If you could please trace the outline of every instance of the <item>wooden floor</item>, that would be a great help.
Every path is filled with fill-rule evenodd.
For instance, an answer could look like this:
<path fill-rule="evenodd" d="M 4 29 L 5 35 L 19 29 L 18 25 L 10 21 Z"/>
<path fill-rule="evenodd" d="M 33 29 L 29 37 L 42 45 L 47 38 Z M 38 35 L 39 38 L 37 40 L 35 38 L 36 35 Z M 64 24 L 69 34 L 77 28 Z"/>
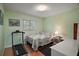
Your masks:
<path fill-rule="evenodd" d="M 29 56 L 45 56 L 39 51 L 33 51 L 31 47 L 29 45 L 25 45 L 25 47 L 27 51 Z M 13 53 L 12 48 L 5 48 L 4 55 L 5 56 L 13 56 Z"/>

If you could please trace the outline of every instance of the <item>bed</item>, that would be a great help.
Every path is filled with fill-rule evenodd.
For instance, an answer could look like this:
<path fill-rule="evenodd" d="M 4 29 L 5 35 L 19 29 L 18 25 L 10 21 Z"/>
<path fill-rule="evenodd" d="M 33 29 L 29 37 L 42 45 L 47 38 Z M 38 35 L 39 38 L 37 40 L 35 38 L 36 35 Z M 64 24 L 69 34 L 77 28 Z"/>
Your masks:
<path fill-rule="evenodd" d="M 33 50 L 37 50 L 39 46 L 42 46 L 47 44 L 51 42 L 52 36 L 50 33 L 40 33 L 42 34 L 38 34 L 26 36 L 25 40 L 27 41 L 25 42 L 30 42 L 28 43 L 32 44 L 32 46 Z"/>

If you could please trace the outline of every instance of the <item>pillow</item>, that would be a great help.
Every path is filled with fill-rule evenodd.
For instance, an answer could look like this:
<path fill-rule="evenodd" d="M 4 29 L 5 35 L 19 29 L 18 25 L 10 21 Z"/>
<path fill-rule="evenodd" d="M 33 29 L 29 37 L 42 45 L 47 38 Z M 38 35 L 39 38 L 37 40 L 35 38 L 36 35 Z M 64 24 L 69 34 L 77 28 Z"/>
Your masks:
<path fill-rule="evenodd" d="M 61 39 L 63 37 L 59 36 L 54 37 L 57 39 Z"/>
<path fill-rule="evenodd" d="M 63 41 L 64 40 L 63 37 L 59 36 L 56 36 L 56 39 L 60 40 L 58 41 Z"/>
<path fill-rule="evenodd" d="M 63 37 L 59 36 L 56 36 L 52 38 L 51 41 L 54 41 L 52 42 L 56 43 L 60 42 L 64 40 Z"/>

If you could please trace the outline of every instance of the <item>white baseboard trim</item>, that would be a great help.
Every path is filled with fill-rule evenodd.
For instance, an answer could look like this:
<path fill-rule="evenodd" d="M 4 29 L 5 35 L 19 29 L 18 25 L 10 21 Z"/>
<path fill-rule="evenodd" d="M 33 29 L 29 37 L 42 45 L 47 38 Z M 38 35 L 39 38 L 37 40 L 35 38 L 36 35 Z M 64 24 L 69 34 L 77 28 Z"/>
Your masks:
<path fill-rule="evenodd" d="M 12 45 L 6 45 L 5 48 L 13 47 L 12 46 Z"/>
<path fill-rule="evenodd" d="M 4 54 L 5 48 L 4 48 L 2 53 L 2 57 Z"/>

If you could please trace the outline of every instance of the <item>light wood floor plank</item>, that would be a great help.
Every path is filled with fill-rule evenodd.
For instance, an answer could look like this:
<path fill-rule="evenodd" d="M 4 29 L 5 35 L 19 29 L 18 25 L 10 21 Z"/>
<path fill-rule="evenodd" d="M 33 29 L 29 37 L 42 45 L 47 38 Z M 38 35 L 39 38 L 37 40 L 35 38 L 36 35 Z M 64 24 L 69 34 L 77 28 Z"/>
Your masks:
<path fill-rule="evenodd" d="M 45 56 L 39 51 L 33 51 L 33 50 L 29 45 L 25 45 L 25 48 L 29 55 L 32 56 Z M 13 52 L 11 47 L 9 48 L 5 48 L 4 55 L 5 56 L 13 56 Z"/>

